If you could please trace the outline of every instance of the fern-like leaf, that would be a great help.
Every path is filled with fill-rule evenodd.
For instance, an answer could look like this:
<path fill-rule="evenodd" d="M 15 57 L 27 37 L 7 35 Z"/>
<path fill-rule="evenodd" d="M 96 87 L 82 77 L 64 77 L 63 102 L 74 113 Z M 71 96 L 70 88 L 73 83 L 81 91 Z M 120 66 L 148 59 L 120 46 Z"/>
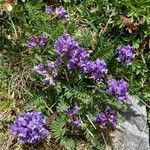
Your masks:
<path fill-rule="evenodd" d="M 69 150 L 73 150 L 75 147 L 75 143 L 72 139 L 65 137 L 63 139 L 62 138 L 60 143 L 65 149 Z"/>
<path fill-rule="evenodd" d="M 64 109 L 65 111 L 68 107 L 68 106 L 64 101 L 60 101 L 62 102 L 58 103 L 57 110 L 59 112 L 64 112 Z"/>
<path fill-rule="evenodd" d="M 53 122 L 52 123 L 50 127 L 52 132 L 52 133 L 54 137 L 54 139 L 55 137 L 57 141 L 58 140 L 62 139 L 66 131 L 66 129 L 64 127 L 66 123 L 64 118 L 62 117 L 59 118 L 59 117 Z"/>

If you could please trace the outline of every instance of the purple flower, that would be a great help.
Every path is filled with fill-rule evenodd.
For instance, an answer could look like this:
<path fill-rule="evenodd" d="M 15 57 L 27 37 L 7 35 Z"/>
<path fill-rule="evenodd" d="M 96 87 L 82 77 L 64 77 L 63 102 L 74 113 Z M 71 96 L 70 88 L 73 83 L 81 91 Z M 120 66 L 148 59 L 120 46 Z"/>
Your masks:
<path fill-rule="evenodd" d="M 75 117 L 73 117 L 73 120 L 72 118 L 71 123 L 75 126 L 79 127 L 81 124 L 81 119 L 79 119 Z"/>
<path fill-rule="evenodd" d="M 48 63 L 48 69 L 47 70 L 45 69 L 43 64 L 40 64 L 34 67 L 34 71 L 40 75 L 44 76 L 45 77 L 43 81 L 44 85 L 55 85 L 54 79 L 57 75 L 57 69 L 56 71 L 57 68 L 56 67 L 58 66 L 58 62 L 56 61 L 54 62 L 52 61 Z"/>
<path fill-rule="evenodd" d="M 26 112 L 28 113 L 24 113 L 17 118 L 16 118 L 14 122 L 10 127 L 10 133 L 17 136 L 20 143 L 35 143 L 39 141 L 41 139 L 47 136 L 48 136 L 48 130 L 44 127 L 46 122 L 41 112 Z"/>
<path fill-rule="evenodd" d="M 129 46 L 131 45 L 126 45 L 124 46 L 119 47 L 116 49 L 117 57 L 118 55 L 117 59 L 118 61 L 123 63 L 125 65 L 129 65 L 131 61 L 132 61 L 135 56 L 136 55 L 132 52 L 134 51 L 133 47 Z"/>
<path fill-rule="evenodd" d="M 100 128 L 106 128 L 107 125 L 110 125 L 115 126 L 117 121 L 116 117 L 113 111 L 107 106 L 104 111 L 95 116 L 95 122 L 99 123 Z"/>
<path fill-rule="evenodd" d="M 66 10 L 65 10 L 63 6 L 61 6 L 57 8 L 56 9 L 55 13 L 56 17 L 61 18 L 67 18 L 68 15 Z"/>
<path fill-rule="evenodd" d="M 47 14 L 51 14 L 52 12 L 52 7 L 50 6 L 45 6 L 45 11 Z"/>
<path fill-rule="evenodd" d="M 128 95 L 128 84 L 123 80 L 119 80 L 111 79 L 109 80 L 108 81 L 108 86 L 107 93 L 110 95 L 112 95 L 116 97 L 118 101 L 121 101 L 122 102 L 127 99 Z"/>
<path fill-rule="evenodd" d="M 68 61 L 67 66 L 69 69 L 75 68 L 77 67 L 81 69 L 82 71 L 86 72 L 86 67 L 88 62 L 89 56 L 89 55 L 83 48 L 77 47 L 72 51 L 70 52 Z"/>
<path fill-rule="evenodd" d="M 40 64 L 36 66 L 33 68 L 34 71 L 40 75 L 45 76 L 46 76 L 47 72 L 45 69 L 43 64 Z"/>
<path fill-rule="evenodd" d="M 92 75 L 90 76 L 95 80 L 100 80 L 106 75 L 108 70 L 107 67 L 107 66 L 104 60 L 97 59 L 96 61 L 90 62 L 88 70 L 88 73 Z"/>
<path fill-rule="evenodd" d="M 38 46 L 42 47 L 46 45 L 46 41 L 48 40 L 48 36 L 44 35 L 40 35 L 38 36 L 34 36 L 31 38 L 30 38 L 26 41 L 26 45 L 28 48 L 32 48 Z"/>
<path fill-rule="evenodd" d="M 54 77 L 47 74 L 46 78 L 43 80 L 44 85 L 47 85 L 45 86 L 50 85 L 55 85 L 54 78 Z"/>
<path fill-rule="evenodd" d="M 78 44 L 69 34 L 65 34 L 61 36 L 60 36 L 56 41 L 54 45 L 54 48 L 57 54 L 62 55 L 63 54 L 67 54 L 71 52 L 69 51 L 72 51 L 76 46 L 77 48 Z"/>
<path fill-rule="evenodd" d="M 63 34 L 65 35 L 60 36 L 56 41 L 54 46 L 56 53 L 60 55 L 65 56 L 65 60 L 64 58 L 66 64 L 69 69 L 78 68 L 82 71 L 86 73 L 88 72 L 88 67 L 87 67 L 89 62 L 88 61 L 89 57 L 89 53 L 84 50 L 84 49 L 79 47 L 78 43 L 68 34 Z"/>
<path fill-rule="evenodd" d="M 80 126 L 81 124 L 81 119 L 80 119 L 77 117 L 78 109 L 77 105 L 75 105 L 73 106 L 69 108 L 68 108 L 64 111 L 69 118 L 70 119 L 70 123 L 71 123 L 75 126 Z"/>
<path fill-rule="evenodd" d="M 67 115 L 71 117 L 72 116 L 77 114 L 78 112 L 78 108 L 76 104 L 75 106 L 73 106 L 69 108 L 68 108 L 64 111 Z"/>
<path fill-rule="evenodd" d="M 48 70 L 50 71 L 55 69 L 59 66 L 60 62 L 60 60 L 56 59 L 58 60 L 48 62 Z"/>

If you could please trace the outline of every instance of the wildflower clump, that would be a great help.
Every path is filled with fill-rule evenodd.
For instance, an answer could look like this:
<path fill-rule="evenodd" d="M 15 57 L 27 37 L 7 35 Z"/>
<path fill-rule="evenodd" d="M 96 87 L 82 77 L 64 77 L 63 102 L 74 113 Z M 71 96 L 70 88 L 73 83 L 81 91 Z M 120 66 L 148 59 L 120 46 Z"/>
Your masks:
<path fill-rule="evenodd" d="M 78 68 L 83 72 L 85 73 L 89 73 L 90 74 L 92 79 L 96 80 L 100 80 L 102 78 L 106 75 L 108 70 L 107 71 L 107 66 L 104 60 L 96 59 L 98 60 L 90 62 L 89 57 L 89 53 L 83 48 L 79 47 L 79 45 L 69 34 L 65 34 L 61 36 L 56 40 L 54 47 L 56 53 L 61 56 L 63 55 L 67 56 L 65 58 L 67 61 L 67 66 L 69 69 Z"/>
<path fill-rule="evenodd" d="M 148 31 L 149 19 L 149 14 L 147 10 L 146 3 L 135 1 L 131 3 L 127 1 L 118 4 L 118 1 L 101 1 L 88 0 L 90 1 L 76 0 L 72 1 L 66 0 L 30 0 L 15 0 L 17 1 L 8 0 L 0 0 L 0 19 L 2 31 L 1 42 L 1 58 L 0 73 L 2 81 L 0 96 L 2 100 L 0 104 L 0 110 L 6 110 L 8 113 L 3 113 L 5 124 L 2 124 L 2 128 L 7 131 L 7 125 L 14 115 L 20 110 L 25 112 L 21 116 L 17 117 L 10 127 L 10 133 L 15 135 L 15 140 L 12 140 L 10 145 L 6 143 L 11 149 L 15 149 L 19 146 L 16 142 L 16 137 L 22 143 L 21 148 L 30 149 L 34 148 L 37 149 L 48 149 L 105 149 L 104 143 L 99 135 L 101 131 L 106 135 L 105 128 L 113 127 L 122 120 L 122 116 L 128 107 L 128 90 L 133 94 L 145 99 L 148 104 L 149 82 L 149 64 L 150 60 L 149 53 L 149 38 Z M 4 1 L 9 1 L 13 7 L 11 13 L 6 7 L 10 3 Z M 47 129 L 46 124 L 43 115 L 47 118 Z M 50 135 L 46 140 L 45 138 L 50 131 Z M 36 110 L 31 112 L 26 112 L 29 110 Z M 39 113 L 34 111 L 40 111 L 44 114 Z M 5 118 L 6 114 L 10 115 Z M 83 147 L 79 144 L 82 143 Z M 136 56 L 136 60 L 133 60 Z"/>
<path fill-rule="evenodd" d="M 55 85 L 54 79 L 57 75 L 57 70 L 56 70 L 58 66 L 59 62 L 58 64 L 58 61 L 52 61 L 48 63 L 48 65 L 47 69 L 45 68 L 43 64 L 41 64 L 34 66 L 33 70 L 40 75 L 44 77 L 44 80 L 43 81 L 45 85 Z"/>
<path fill-rule="evenodd" d="M 68 13 L 67 12 L 63 6 L 56 7 L 56 8 L 54 11 L 51 6 L 47 6 L 46 4 L 45 9 L 45 13 L 50 14 L 52 14 L 54 17 L 62 19 L 66 19 L 68 17 Z"/>
<path fill-rule="evenodd" d="M 26 41 L 26 46 L 29 48 L 33 48 L 38 46 L 43 47 L 46 45 L 46 41 L 48 40 L 48 36 L 46 35 L 37 35 L 39 36 L 34 36 L 30 38 Z"/>
<path fill-rule="evenodd" d="M 125 46 L 118 47 L 116 50 L 117 55 L 117 59 L 118 61 L 123 63 L 125 65 L 129 65 L 131 61 L 132 61 L 135 56 L 134 52 L 133 54 L 134 48 L 129 45 L 125 45 Z"/>
<path fill-rule="evenodd" d="M 80 126 L 81 124 L 81 119 L 79 119 L 77 115 L 78 111 L 78 109 L 77 105 L 75 105 L 73 106 L 69 108 L 68 108 L 64 111 L 69 118 L 71 124 L 73 124 L 75 126 Z"/>
<path fill-rule="evenodd" d="M 97 60 L 90 62 L 89 65 L 88 73 L 91 74 L 91 78 L 95 80 L 99 80 L 104 77 L 107 73 L 108 69 L 107 70 L 107 66 L 104 60 L 97 59 Z"/>
<path fill-rule="evenodd" d="M 104 111 L 95 116 L 95 120 L 94 118 L 95 122 L 97 122 L 98 123 L 100 128 L 106 128 L 108 124 L 109 125 L 115 126 L 117 122 L 117 121 L 116 117 L 113 111 L 107 106 Z"/>
<path fill-rule="evenodd" d="M 65 10 L 63 6 L 59 6 L 61 7 L 56 8 L 55 12 L 55 16 L 59 18 L 67 18 L 68 15 L 66 10 Z"/>
<path fill-rule="evenodd" d="M 63 55 L 69 55 L 70 52 L 74 50 L 74 48 L 79 46 L 77 42 L 68 34 L 63 34 L 63 35 L 59 37 L 56 41 L 54 45 L 55 52 L 59 55 L 65 54 Z"/>
<path fill-rule="evenodd" d="M 121 79 L 122 80 L 120 80 L 111 79 L 107 81 L 108 85 L 107 93 L 110 95 L 116 96 L 115 97 L 118 101 L 123 102 L 128 98 L 128 85 L 126 81 L 125 83 L 125 81 Z"/>
<path fill-rule="evenodd" d="M 47 136 L 48 136 L 48 131 L 45 127 L 46 122 L 41 112 L 37 112 L 33 111 L 34 112 L 28 112 L 24 113 L 17 118 L 15 120 L 11 126 L 10 127 L 10 133 L 17 136 L 20 143 L 31 143 L 29 144 L 35 143 L 41 139 L 42 139 Z"/>
<path fill-rule="evenodd" d="M 67 66 L 69 69 L 78 68 L 82 70 L 82 71 L 86 71 L 87 69 L 87 65 L 89 57 L 89 53 L 87 53 L 84 49 L 79 47 L 75 47 L 74 50 L 70 51 L 69 58 L 67 65 Z"/>

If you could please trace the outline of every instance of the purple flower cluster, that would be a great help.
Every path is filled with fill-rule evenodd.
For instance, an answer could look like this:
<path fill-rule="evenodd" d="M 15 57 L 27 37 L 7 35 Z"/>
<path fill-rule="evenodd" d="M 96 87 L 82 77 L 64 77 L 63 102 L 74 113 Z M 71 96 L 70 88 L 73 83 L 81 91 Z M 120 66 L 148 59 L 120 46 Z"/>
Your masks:
<path fill-rule="evenodd" d="M 48 136 L 48 130 L 44 127 L 46 122 L 41 112 L 26 112 L 28 113 L 24 113 L 17 118 L 16 118 L 14 122 L 10 127 L 10 133 L 14 135 L 17 135 L 20 143 L 34 143 L 47 136 Z"/>
<path fill-rule="evenodd" d="M 68 17 L 68 13 L 67 12 L 63 6 L 57 7 L 55 11 L 53 13 L 53 11 L 51 6 L 45 6 L 45 12 L 48 14 L 53 14 L 55 17 L 60 18 L 67 18 Z"/>
<path fill-rule="evenodd" d="M 61 6 L 57 8 L 56 7 L 55 15 L 56 17 L 61 18 L 67 18 L 68 16 L 67 11 L 63 8 L 65 7 Z"/>
<path fill-rule="evenodd" d="M 130 45 L 127 45 L 119 47 L 116 49 L 117 56 L 117 59 L 118 61 L 123 63 L 125 65 L 129 65 L 129 64 L 133 59 L 135 56 L 136 55 L 132 52 L 134 51 L 133 47 L 130 46 Z"/>
<path fill-rule="evenodd" d="M 38 64 L 40 65 L 35 66 L 33 70 L 40 75 L 44 77 L 44 80 L 43 81 L 45 85 L 55 85 L 54 79 L 57 75 L 57 73 L 56 68 L 57 68 L 59 64 L 58 61 L 52 61 L 48 63 L 48 69 L 46 70 L 43 64 Z"/>
<path fill-rule="evenodd" d="M 80 48 L 78 43 L 68 34 L 64 34 L 57 39 L 55 43 L 54 48 L 57 54 L 63 56 L 65 55 L 67 59 L 67 66 L 69 69 L 78 68 L 85 73 L 89 73 L 94 80 L 99 80 L 104 77 L 107 73 L 107 66 L 104 60 L 97 59 L 96 61 L 90 62 L 89 59 L 89 53 L 87 52 L 82 48 Z"/>
<path fill-rule="evenodd" d="M 70 51 L 69 58 L 69 62 L 68 60 L 67 67 L 70 69 L 77 68 L 77 67 L 81 69 L 82 71 L 86 72 L 87 68 L 88 61 L 89 57 L 89 53 L 86 52 L 83 48 L 77 47 L 72 51 Z"/>
<path fill-rule="evenodd" d="M 107 66 L 104 60 L 97 59 L 97 60 L 90 62 L 89 66 L 88 73 L 90 73 L 92 78 L 95 80 L 99 80 L 103 78 L 107 73 L 108 69 L 107 70 Z"/>
<path fill-rule="evenodd" d="M 110 125 L 115 126 L 117 121 L 116 117 L 113 111 L 107 106 L 104 111 L 100 113 L 96 116 L 95 115 L 95 120 L 94 118 L 95 122 L 97 122 L 98 123 L 100 128 L 106 128 L 107 125 Z"/>
<path fill-rule="evenodd" d="M 108 80 L 108 86 L 107 93 L 116 97 L 118 101 L 122 102 L 127 99 L 128 95 L 128 86 L 127 82 L 123 81 L 125 80 L 119 80 L 112 79 Z"/>
<path fill-rule="evenodd" d="M 29 48 L 33 48 L 37 46 L 38 46 L 42 47 L 46 45 L 46 41 L 48 40 L 48 36 L 44 35 L 40 35 L 38 36 L 34 36 L 30 38 L 26 41 L 26 46 Z"/>
<path fill-rule="evenodd" d="M 36 71 L 39 75 L 46 76 L 47 72 L 45 69 L 43 64 L 40 64 L 34 67 L 34 71 Z"/>
<path fill-rule="evenodd" d="M 81 118 L 80 120 L 77 116 L 78 111 L 78 107 L 76 106 L 77 105 L 73 106 L 69 108 L 64 111 L 66 113 L 70 120 L 70 124 L 71 123 L 76 126 L 80 126 L 81 124 Z"/>
<path fill-rule="evenodd" d="M 63 34 L 65 35 L 60 36 L 56 41 L 54 45 L 55 52 L 60 55 L 64 54 L 68 54 L 69 56 L 69 53 L 73 51 L 75 47 L 78 47 L 78 43 L 68 34 Z"/>

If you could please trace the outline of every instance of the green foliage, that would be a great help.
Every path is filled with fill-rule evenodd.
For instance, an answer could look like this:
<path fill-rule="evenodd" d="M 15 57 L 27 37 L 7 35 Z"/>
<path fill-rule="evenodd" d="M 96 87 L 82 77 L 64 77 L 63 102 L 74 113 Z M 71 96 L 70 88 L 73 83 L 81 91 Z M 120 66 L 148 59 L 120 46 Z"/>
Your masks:
<path fill-rule="evenodd" d="M 36 110 L 44 112 L 44 110 L 48 107 L 46 106 L 46 102 L 45 98 L 40 95 L 38 97 L 37 93 L 36 95 L 28 92 L 27 95 L 28 93 L 28 98 L 27 96 L 23 103 L 23 106 L 22 106 L 24 110 L 32 110 L 36 109 Z"/>
<path fill-rule="evenodd" d="M 75 143 L 72 139 L 65 137 L 63 137 L 63 140 L 62 138 L 60 144 L 67 150 L 71 150 L 75 149 Z"/>
<path fill-rule="evenodd" d="M 67 103 L 66 103 L 62 100 L 61 102 L 60 100 L 60 104 L 59 102 L 57 106 L 57 111 L 61 113 L 63 113 L 65 109 L 66 110 L 68 107 Z"/>
<path fill-rule="evenodd" d="M 62 139 L 66 131 L 66 129 L 64 127 L 66 123 L 64 117 L 61 117 L 57 118 L 55 121 L 54 120 L 50 126 L 52 134 L 54 135 L 52 136 L 58 140 Z"/>
<path fill-rule="evenodd" d="M 11 96 L 8 95 L 8 94 L 0 92 L 0 111 L 2 111 L 8 108 L 9 108 L 13 101 L 11 97 Z"/>
<path fill-rule="evenodd" d="M 142 1 L 144 0 L 137 0 L 139 1 L 133 0 L 135 1 L 129 0 L 124 0 L 123 3 L 127 8 L 129 10 L 128 13 L 128 17 L 129 15 L 134 22 L 135 19 L 139 19 L 139 17 L 142 23 L 150 24 L 150 17 L 149 15 L 150 11 L 150 7 L 149 5 L 150 1 L 148 0 Z"/>

